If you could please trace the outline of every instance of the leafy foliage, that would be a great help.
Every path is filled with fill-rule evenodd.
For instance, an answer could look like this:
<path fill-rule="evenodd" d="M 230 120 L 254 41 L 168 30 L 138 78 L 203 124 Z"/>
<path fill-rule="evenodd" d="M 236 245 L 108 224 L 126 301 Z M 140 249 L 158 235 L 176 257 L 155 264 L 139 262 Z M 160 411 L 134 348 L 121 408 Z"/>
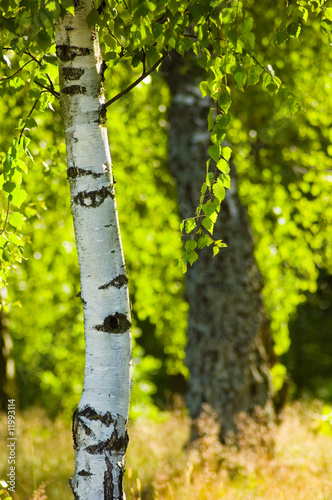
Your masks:
<path fill-rule="evenodd" d="M 308 20 L 302 30 L 302 42 L 295 39 L 289 42 L 287 49 L 288 57 L 282 57 L 279 47 L 266 46 L 265 39 L 282 19 L 275 16 L 275 3 L 270 6 L 264 5 L 264 21 L 256 27 L 260 34 L 261 45 L 260 50 L 267 58 L 274 59 L 278 72 L 289 87 L 296 88 L 301 98 L 302 113 L 291 116 L 277 98 L 271 99 L 254 86 L 246 96 L 239 92 L 233 106 L 234 115 L 230 125 L 229 138 L 232 144 L 239 181 L 239 189 L 243 202 L 248 205 L 251 222 L 256 238 L 256 255 L 265 283 L 264 293 L 266 307 L 272 318 L 272 327 L 276 343 L 276 350 L 279 355 L 289 349 L 288 321 L 300 303 L 306 300 L 306 292 L 315 292 L 318 268 L 327 268 L 331 273 L 331 178 L 330 121 L 331 91 L 330 81 L 331 65 L 329 55 L 330 49 L 320 31 L 320 23 L 316 20 Z M 262 19 L 263 12 L 253 4 L 256 19 Z"/>
<path fill-rule="evenodd" d="M 207 126 L 211 134 L 210 155 L 196 213 L 181 224 L 181 230 L 187 237 L 183 258 L 183 269 L 197 261 L 199 249 L 212 245 L 215 256 L 225 243 L 213 239 L 213 230 L 226 190 L 231 188 L 229 171 L 232 151 L 239 177 L 239 187 L 243 201 L 248 204 L 256 239 L 256 253 L 265 281 L 265 300 L 272 319 L 278 354 L 287 350 L 289 343 L 287 328 L 289 318 L 308 290 L 314 292 L 318 267 L 328 267 L 331 260 L 331 235 L 330 174 L 331 162 L 329 60 L 327 40 L 331 44 L 332 13 L 323 1 L 299 0 L 293 4 L 231 1 L 179 0 L 105 1 L 99 0 L 89 14 L 88 23 L 97 25 L 112 87 L 106 106 L 114 119 L 111 124 L 115 165 L 124 164 L 128 168 L 115 168 L 115 176 L 119 181 L 119 196 L 125 245 L 132 281 L 137 327 L 134 331 L 139 343 L 134 356 L 140 363 L 140 373 L 155 374 L 164 361 L 169 373 L 186 373 L 182 363 L 187 306 L 182 298 L 183 284 L 177 270 L 169 265 L 169 258 L 181 259 L 179 239 L 173 233 L 179 222 L 174 201 L 175 187 L 163 163 L 166 154 L 165 111 L 168 97 L 164 88 L 142 83 L 172 50 L 182 54 L 192 50 L 206 75 L 200 85 L 201 94 L 211 102 Z M 64 148 L 55 101 L 58 96 L 53 20 L 67 12 L 74 14 L 74 2 L 70 0 L 41 2 L 2 0 L 0 24 L 0 105 L 7 122 L 2 124 L 1 183 L 2 222 L 0 240 L 2 255 L 1 277 L 4 283 L 10 270 L 15 269 L 10 282 L 12 297 L 19 301 L 21 291 L 33 298 L 28 308 L 11 310 L 11 324 L 21 388 L 28 379 L 32 392 L 42 387 L 41 403 L 53 411 L 66 404 L 65 394 L 80 393 L 82 360 L 81 313 L 78 298 L 78 273 L 71 226 L 68 217 L 67 194 L 64 177 Z M 162 354 L 150 351 L 151 356 L 142 361 L 147 345 L 139 325 L 150 322 L 161 345 Z M 71 364 L 77 367 L 72 384 L 66 383 L 69 351 Z M 151 381 L 139 387 L 148 400 L 155 388 Z M 129 89 L 141 84 L 140 92 L 116 103 Z M 29 260 L 19 267 L 24 240 Z M 163 123 L 151 134 L 151 123 Z M 259 83 L 267 92 L 257 92 Z M 295 114 L 306 107 L 307 114 Z M 29 134 L 34 140 L 28 145 Z M 72 354 L 72 344 L 78 349 Z"/>
<path fill-rule="evenodd" d="M 98 0 L 88 15 L 87 21 L 92 26 L 98 26 L 104 50 L 104 57 L 108 68 L 114 67 L 126 59 L 133 68 L 142 67 L 142 75 L 131 85 L 118 95 L 122 95 L 148 75 L 174 49 L 181 55 L 191 50 L 197 57 L 198 62 L 206 72 L 206 78 L 200 85 L 202 97 L 209 95 L 213 104 L 209 112 L 208 126 L 211 136 L 210 158 L 207 163 L 206 181 L 203 185 L 197 210 L 190 223 L 182 224 L 181 229 L 192 236 L 185 248 L 183 259 L 183 269 L 198 258 L 197 250 L 213 244 L 215 256 L 224 243 L 213 240 L 213 229 L 226 189 L 230 189 L 229 165 L 230 151 L 225 152 L 222 148 L 230 118 L 229 111 L 232 101 L 232 88 L 243 90 L 260 82 L 271 95 L 280 95 L 281 100 L 289 103 L 292 113 L 300 107 L 295 97 L 282 83 L 270 63 L 265 66 L 259 60 L 256 49 L 257 44 L 253 30 L 255 22 L 248 7 L 238 0 L 226 1 L 189 0 L 185 2 L 174 0 L 150 0 L 138 1 Z M 36 2 L 32 5 L 25 1 L 15 2 L 7 0 L 3 3 L 6 14 L 1 20 L 4 31 L 5 47 L 20 56 L 27 55 L 31 58 L 26 64 L 37 63 L 37 68 L 31 74 L 33 85 L 30 86 L 29 96 L 39 101 L 46 90 L 54 97 L 57 92 L 47 67 L 47 53 L 53 46 L 53 20 L 68 11 L 74 15 L 74 4 L 72 0 L 54 1 L 43 3 Z M 296 39 L 300 36 L 302 19 L 306 22 L 310 13 L 322 16 L 322 30 L 330 37 L 331 9 L 325 8 L 324 0 L 314 1 L 298 0 L 296 4 L 287 6 L 285 16 L 272 37 L 272 43 L 278 46 L 290 39 Z M 23 84 L 19 77 L 15 85 L 13 78 L 9 78 L 11 86 Z M 3 55 L 5 62 L 9 63 L 9 57 L 6 51 Z M 43 89 L 35 98 L 36 86 Z M 114 97 L 106 103 L 106 107 L 114 102 Z"/>

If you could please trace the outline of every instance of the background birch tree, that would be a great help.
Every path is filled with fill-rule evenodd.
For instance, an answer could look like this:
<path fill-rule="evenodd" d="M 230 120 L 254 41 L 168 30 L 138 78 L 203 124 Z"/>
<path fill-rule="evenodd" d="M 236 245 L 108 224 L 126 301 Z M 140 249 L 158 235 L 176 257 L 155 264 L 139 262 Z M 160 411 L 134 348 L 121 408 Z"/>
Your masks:
<path fill-rule="evenodd" d="M 208 405 L 216 414 L 220 427 L 220 441 L 225 442 L 237 432 L 236 418 L 242 411 L 252 416 L 260 410 L 261 424 L 274 421 L 275 413 L 273 402 L 275 396 L 270 371 L 276 360 L 268 317 L 264 309 L 262 294 L 262 280 L 254 257 L 252 236 L 246 212 L 239 199 L 235 169 L 233 164 L 231 174 L 232 190 L 227 190 L 222 212 L 215 228 L 215 234 L 228 244 L 213 260 L 207 249 L 203 251 L 195 265 L 187 271 L 185 293 L 189 306 L 186 357 L 186 362 L 190 375 L 186 398 L 191 417 L 196 420 Z M 201 167 L 207 162 L 210 139 L 206 126 L 211 101 L 201 98 L 199 87 L 202 70 L 191 56 L 181 59 L 174 54 L 164 66 L 165 77 L 170 87 L 172 99 L 169 111 L 169 158 L 171 170 L 177 180 L 181 218 L 187 221 L 194 212 L 204 178 L 204 172 Z M 188 240 L 188 247 L 192 240 Z"/>

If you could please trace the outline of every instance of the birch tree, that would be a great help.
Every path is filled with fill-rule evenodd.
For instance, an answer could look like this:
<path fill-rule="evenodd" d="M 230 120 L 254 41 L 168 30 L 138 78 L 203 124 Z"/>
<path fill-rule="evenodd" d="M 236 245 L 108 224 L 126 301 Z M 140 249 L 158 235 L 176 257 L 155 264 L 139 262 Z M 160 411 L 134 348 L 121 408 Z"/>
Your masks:
<path fill-rule="evenodd" d="M 96 30 L 88 27 L 87 16 L 91 9 L 91 1 L 81 1 L 76 3 L 75 16 L 68 14 L 58 23 L 56 31 L 56 52 L 59 60 L 60 82 L 60 99 L 65 128 L 69 184 L 81 279 L 81 297 L 84 309 L 85 323 L 86 358 L 83 393 L 73 421 L 74 446 L 76 455 L 75 473 L 71 483 L 75 498 L 123 498 L 122 483 L 124 468 L 124 457 L 128 440 L 126 428 L 129 408 L 131 347 L 130 326 L 130 313 L 126 272 L 121 245 L 115 198 L 111 159 L 105 122 L 104 98 L 102 84 L 104 69 Z"/>

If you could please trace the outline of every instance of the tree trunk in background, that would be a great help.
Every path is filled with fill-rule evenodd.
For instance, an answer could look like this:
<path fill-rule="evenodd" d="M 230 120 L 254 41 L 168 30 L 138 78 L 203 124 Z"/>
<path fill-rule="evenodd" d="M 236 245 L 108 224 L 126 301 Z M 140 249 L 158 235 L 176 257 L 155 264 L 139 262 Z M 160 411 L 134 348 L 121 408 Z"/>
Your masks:
<path fill-rule="evenodd" d="M 122 484 L 124 460 L 128 439 L 126 428 L 129 408 L 131 351 L 130 312 L 126 274 L 121 245 L 117 216 L 109 147 L 103 106 L 104 98 L 102 85 L 103 73 L 103 63 L 100 53 L 97 30 L 88 27 L 86 17 L 92 7 L 92 0 L 75 0 L 75 17 L 67 14 L 57 27 L 57 55 L 59 60 L 61 108 L 64 121 L 67 151 L 68 174 L 81 280 L 81 295 L 84 311 L 86 354 L 83 393 L 73 419 L 73 432 L 76 461 L 75 472 L 71 484 L 75 499 L 86 500 L 122 500 L 124 496 Z"/>
<path fill-rule="evenodd" d="M 272 388 L 269 372 L 274 356 L 268 320 L 264 312 L 261 295 L 262 280 L 253 255 L 253 244 L 245 208 L 240 204 L 235 173 L 232 165 L 232 190 L 227 192 L 216 227 L 215 236 L 227 243 L 228 248 L 222 248 L 214 259 L 210 248 L 201 251 L 197 262 L 188 271 L 186 277 L 186 297 L 190 306 L 186 361 L 190 374 L 187 402 L 192 418 L 197 419 L 206 403 L 215 411 L 221 427 L 220 437 L 223 442 L 231 430 L 236 433 L 236 415 L 243 411 L 253 415 L 256 407 L 262 408 L 268 419 L 273 419 Z M 210 105 L 209 98 L 202 99 L 198 85 L 201 80 L 201 71 L 192 59 L 184 61 L 175 56 L 164 66 L 165 76 L 170 88 L 172 100 L 169 112 L 169 159 L 172 172 L 177 181 L 181 216 L 183 220 L 194 215 L 200 196 L 200 188 L 205 179 L 206 164 L 210 142 L 207 126 L 207 116 Z"/>

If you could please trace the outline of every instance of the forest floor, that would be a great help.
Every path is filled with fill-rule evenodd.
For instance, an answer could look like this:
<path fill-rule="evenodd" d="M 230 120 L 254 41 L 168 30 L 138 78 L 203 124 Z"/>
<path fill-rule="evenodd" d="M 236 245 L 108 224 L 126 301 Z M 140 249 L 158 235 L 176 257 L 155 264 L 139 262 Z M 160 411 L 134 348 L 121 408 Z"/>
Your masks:
<path fill-rule="evenodd" d="M 310 404 L 297 403 L 285 408 L 280 425 L 271 428 L 268 434 L 263 435 L 251 421 L 242 420 L 242 452 L 237 451 L 233 446 L 221 446 L 216 439 L 217 427 L 208 411 L 201 423 L 201 435 L 197 448 L 186 447 L 190 433 L 190 421 L 182 409 L 165 413 L 156 421 L 139 418 L 129 427 L 130 441 L 128 450 L 125 486 L 128 500 L 261 500 L 332 500 L 332 435 L 321 435 L 317 428 L 322 406 L 318 401 Z M 73 474 L 74 457 L 70 422 L 61 419 L 51 422 L 41 410 L 34 410 L 18 416 L 17 423 L 16 471 L 16 492 L 13 496 L 13 500 L 71 500 L 72 496 L 67 479 Z M 0 415 L 0 479 L 6 479 L 8 473 L 7 418 Z M 274 452 L 266 446 L 270 438 L 275 441 Z"/>

